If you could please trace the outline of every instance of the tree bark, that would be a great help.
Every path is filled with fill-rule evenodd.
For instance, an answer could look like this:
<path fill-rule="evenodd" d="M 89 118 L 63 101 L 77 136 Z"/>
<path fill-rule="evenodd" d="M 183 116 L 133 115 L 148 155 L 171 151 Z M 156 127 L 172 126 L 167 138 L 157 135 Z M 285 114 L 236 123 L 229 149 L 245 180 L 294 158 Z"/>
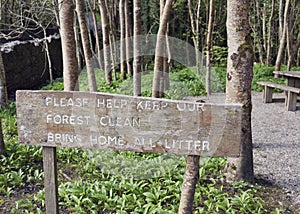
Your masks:
<path fill-rule="evenodd" d="M 133 75 L 132 64 L 131 56 L 132 56 L 131 52 L 132 48 L 132 28 L 131 13 L 132 15 L 130 8 L 128 0 L 124 0 L 125 18 L 126 37 L 126 55 L 127 69 L 127 73 L 130 77 L 131 76 Z"/>
<path fill-rule="evenodd" d="M 195 191 L 196 187 L 199 177 L 199 168 L 200 156 L 195 156 L 189 155 L 188 157 L 187 155 L 186 166 L 186 171 L 184 177 L 184 181 L 182 186 L 180 204 L 178 213 L 181 214 L 191 214 L 193 210 L 193 204 Z"/>
<path fill-rule="evenodd" d="M 110 33 L 109 37 L 110 41 L 111 59 L 112 65 L 111 67 L 114 74 L 114 80 L 118 79 L 117 78 L 116 73 L 115 67 L 116 69 L 116 62 L 118 58 L 119 53 L 117 51 L 117 31 L 114 20 L 114 11 L 115 7 L 114 6 L 110 7 L 108 7 L 108 3 L 110 2 L 106 2 L 106 6 L 108 13 L 109 23 Z M 111 4 L 114 5 L 114 1 L 113 0 Z"/>
<path fill-rule="evenodd" d="M 6 106 L 7 104 L 8 98 L 6 82 L 6 77 L 5 68 L 2 56 L 2 52 L 0 50 L 0 106 Z"/>
<path fill-rule="evenodd" d="M 300 32 L 298 32 L 298 36 L 296 36 L 295 30 L 298 30 L 294 27 L 299 25 L 299 14 L 297 6 L 298 2 L 292 0 L 289 13 L 289 20 L 287 26 L 287 32 L 286 30 L 287 36 L 287 49 L 288 57 L 287 66 L 287 70 L 291 70 L 292 66 L 295 66 L 296 54 L 298 50 L 297 46 L 298 40 L 294 40 L 296 39 L 294 38 L 299 39 L 299 36 Z"/>
<path fill-rule="evenodd" d="M 154 73 L 152 91 L 152 97 L 156 97 L 156 98 L 160 97 L 161 93 L 160 84 L 162 80 L 163 74 L 164 55 L 165 56 L 166 56 L 166 52 L 164 48 L 165 46 L 166 41 L 165 37 L 167 30 L 167 25 L 172 6 L 173 0 L 167 0 L 164 7 L 162 15 L 160 18 L 160 23 L 158 32 L 155 52 L 154 69 Z"/>
<path fill-rule="evenodd" d="M 197 7 L 196 18 L 195 16 L 192 9 L 193 5 L 192 4 L 192 0 L 188 0 L 188 7 L 190 19 L 191 27 L 193 35 L 192 38 L 194 45 L 195 49 L 196 65 L 197 70 L 197 74 L 200 74 L 201 64 L 200 59 L 201 61 L 199 49 L 200 47 L 200 33 L 199 35 L 200 27 L 199 22 L 200 16 L 201 0 L 198 0 Z"/>
<path fill-rule="evenodd" d="M 253 52 L 250 32 L 249 15 L 249 0 L 228 0 L 227 3 L 227 24 L 226 22 L 228 37 L 227 41 L 228 45 L 227 78 L 226 81 L 226 103 L 239 103 L 243 104 L 243 110 L 240 130 L 242 134 L 241 139 L 242 146 L 241 147 L 241 156 L 238 158 L 228 158 L 227 173 L 227 178 L 237 180 L 248 180 L 252 181 L 254 179 L 253 164 L 252 139 L 251 122 L 251 112 L 252 108 L 251 93 L 251 86 L 253 75 Z"/>
<path fill-rule="evenodd" d="M 90 45 L 88 31 L 86 22 L 85 18 L 84 7 L 84 1 L 82 0 L 76 0 L 76 8 L 79 24 L 81 34 L 81 38 L 83 46 L 84 56 L 86 65 L 88 80 L 89 90 L 93 92 L 97 92 L 97 86 L 95 77 L 94 68 L 92 57 L 92 53 Z"/>
<path fill-rule="evenodd" d="M 279 0 L 279 27 L 278 31 L 279 30 L 278 32 L 279 36 L 279 40 L 281 39 L 283 35 L 284 21 L 284 0 Z"/>
<path fill-rule="evenodd" d="M 61 42 L 62 46 L 63 64 L 64 85 L 64 89 L 68 91 L 74 91 L 78 90 L 78 67 L 76 53 L 74 50 L 76 50 L 75 38 L 73 26 L 74 20 L 74 5 L 72 0 L 64 0 L 59 2 L 60 10 L 59 9 L 60 26 Z"/>
<path fill-rule="evenodd" d="M 6 83 L 6 80 L 5 69 L 2 56 L 2 52 L 0 50 L 0 106 L 2 107 L 7 105 L 8 99 Z M 2 120 L 0 117 L 0 155 L 4 155 L 6 154 L 5 145 L 3 137 L 2 126 Z"/>
<path fill-rule="evenodd" d="M 90 9 L 91 11 L 93 22 L 94 26 L 93 26 L 95 30 L 95 42 L 96 50 L 95 50 L 97 55 L 97 59 L 99 66 L 100 69 L 103 69 L 103 63 L 100 45 L 100 41 L 98 29 L 98 25 L 96 15 L 97 10 L 96 9 L 96 1 L 92 2 L 94 3 L 93 8 L 91 5 L 89 1 L 87 1 Z"/>
<path fill-rule="evenodd" d="M 289 5 L 290 0 L 287 0 L 285 4 L 284 15 L 283 27 L 282 34 L 280 41 L 280 44 L 277 55 L 275 67 L 275 71 L 279 71 L 281 66 L 281 62 L 284 50 L 286 43 L 286 39 L 288 26 L 288 20 L 287 22 L 288 17 L 288 13 Z"/>
<path fill-rule="evenodd" d="M 272 40 L 273 30 L 274 30 L 272 26 L 273 24 L 272 22 L 274 14 L 275 6 L 275 0 L 272 0 L 271 12 L 269 17 L 268 26 L 268 32 L 267 47 L 266 60 L 266 64 L 269 65 L 270 65 L 271 61 L 270 63 L 271 55 L 271 50 Z"/>
<path fill-rule="evenodd" d="M 209 95 L 211 95 L 211 59 L 210 57 L 211 53 L 212 35 L 213 31 L 214 13 L 214 0 L 210 0 L 209 9 L 209 17 L 207 33 L 207 37 L 206 44 L 207 48 L 206 61 L 206 93 Z"/>
<path fill-rule="evenodd" d="M 126 37 L 125 18 L 124 5 L 124 0 L 120 0 L 119 3 L 119 10 L 120 28 L 120 67 L 121 79 L 126 79 L 126 45 L 125 41 Z"/>
<path fill-rule="evenodd" d="M 104 0 L 99 0 L 99 4 L 101 16 L 102 27 L 103 45 L 104 64 L 104 69 L 106 82 L 107 84 L 111 84 L 112 78 L 111 70 L 110 49 L 109 44 L 110 46 L 109 33 L 109 24 L 108 11 Z"/>
<path fill-rule="evenodd" d="M 141 96 L 141 74 L 142 58 L 141 39 L 140 37 L 142 33 L 142 29 L 141 4 L 141 0 L 133 0 L 134 19 L 134 23 L 133 48 L 133 53 L 134 57 L 133 62 L 133 70 L 134 96 Z"/>
<path fill-rule="evenodd" d="M 2 119 L 0 119 L 0 155 L 6 155 L 6 151 L 5 146 L 3 135 L 2 124 Z"/>

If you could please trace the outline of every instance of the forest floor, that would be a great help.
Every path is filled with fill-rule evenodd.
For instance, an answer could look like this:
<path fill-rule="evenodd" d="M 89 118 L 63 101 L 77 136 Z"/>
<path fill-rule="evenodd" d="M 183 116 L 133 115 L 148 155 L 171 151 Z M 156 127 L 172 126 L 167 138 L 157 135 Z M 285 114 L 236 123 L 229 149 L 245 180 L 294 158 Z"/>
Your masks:
<path fill-rule="evenodd" d="M 276 98 L 274 103 L 266 104 L 262 103 L 262 92 L 253 92 L 252 128 L 253 140 L 254 167 L 256 182 L 265 188 L 257 190 L 257 196 L 262 198 L 266 206 L 271 210 L 280 207 L 276 213 L 292 214 L 296 214 L 300 213 L 300 164 L 299 160 L 300 152 L 300 123 L 300 104 L 295 112 L 286 111 L 284 107 L 284 94 L 275 94 L 274 97 Z M 30 198 L 38 192 L 42 187 L 41 185 L 37 186 L 33 184 L 15 190 L 9 197 L 0 197 L 0 213 L 18 213 L 18 211 L 12 212 L 16 207 L 16 202 L 21 199 Z M 209 99 L 205 102 L 220 103 L 224 102 L 224 94 L 220 94 L 209 98 L 200 98 L 203 99 Z M 218 181 L 226 190 L 230 194 L 235 194 L 236 190 L 231 186 Z M 65 206 L 60 206 L 60 213 L 69 213 Z"/>

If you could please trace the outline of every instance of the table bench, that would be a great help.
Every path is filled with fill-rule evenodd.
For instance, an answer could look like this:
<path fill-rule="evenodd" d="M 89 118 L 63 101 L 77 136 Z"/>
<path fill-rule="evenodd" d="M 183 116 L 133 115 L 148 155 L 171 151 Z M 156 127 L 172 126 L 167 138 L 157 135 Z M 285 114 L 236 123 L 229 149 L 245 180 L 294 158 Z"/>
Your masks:
<path fill-rule="evenodd" d="M 285 105 L 287 110 L 290 111 L 295 111 L 296 109 L 297 101 L 297 97 L 300 93 L 300 88 L 279 84 L 271 82 L 258 82 L 256 83 L 263 86 L 263 102 L 266 103 L 271 103 L 273 99 L 272 97 L 273 93 L 273 89 L 276 88 L 280 89 L 286 92 Z"/>

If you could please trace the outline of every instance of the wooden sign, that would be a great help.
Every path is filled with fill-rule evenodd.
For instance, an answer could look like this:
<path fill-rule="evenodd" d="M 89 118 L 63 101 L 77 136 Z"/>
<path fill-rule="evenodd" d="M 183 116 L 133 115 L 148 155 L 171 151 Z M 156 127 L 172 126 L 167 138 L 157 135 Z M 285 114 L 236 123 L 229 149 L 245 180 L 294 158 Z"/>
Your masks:
<path fill-rule="evenodd" d="M 226 105 L 221 105 L 191 102 L 117 95 L 102 93 L 80 92 L 34 91 L 17 91 L 17 114 L 19 141 L 24 144 L 48 147 L 70 147 L 111 150 L 125 150 L 141 152 L 152 152 L 210 156 L 217 156 L 236 157 L 240 155 L 241 122 L 242 106 L 238 104 Z"/>

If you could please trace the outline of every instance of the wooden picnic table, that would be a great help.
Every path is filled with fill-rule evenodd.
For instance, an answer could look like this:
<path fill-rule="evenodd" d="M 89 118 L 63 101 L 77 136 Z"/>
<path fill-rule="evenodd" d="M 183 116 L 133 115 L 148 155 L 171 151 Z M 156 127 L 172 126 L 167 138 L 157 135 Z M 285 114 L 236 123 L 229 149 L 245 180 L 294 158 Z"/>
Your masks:
<path fill-rule="evenodd" d="M 272 72 L 276 75 L 277 75 L 281 76 L 287 79 L 287 86 L 296 87 L 296 88 L 300 88 L 300 71 L 276 71 Z"/>

